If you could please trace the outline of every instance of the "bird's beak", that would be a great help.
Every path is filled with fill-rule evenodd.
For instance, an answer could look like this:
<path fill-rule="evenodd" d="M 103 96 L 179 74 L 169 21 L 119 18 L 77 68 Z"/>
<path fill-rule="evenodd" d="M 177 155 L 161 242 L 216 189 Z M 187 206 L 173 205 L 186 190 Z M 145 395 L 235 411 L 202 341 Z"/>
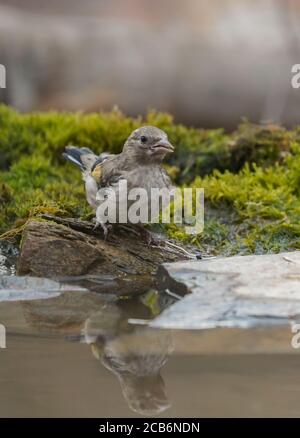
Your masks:
<path fill-rule="evenodd" d="M 167 140 L 161 140 L 154 145 L 153 145 L 151 149 L 152 149 L 154 153 L 170 153 L 174 152 L 174 148 L 172 144 Z"/>

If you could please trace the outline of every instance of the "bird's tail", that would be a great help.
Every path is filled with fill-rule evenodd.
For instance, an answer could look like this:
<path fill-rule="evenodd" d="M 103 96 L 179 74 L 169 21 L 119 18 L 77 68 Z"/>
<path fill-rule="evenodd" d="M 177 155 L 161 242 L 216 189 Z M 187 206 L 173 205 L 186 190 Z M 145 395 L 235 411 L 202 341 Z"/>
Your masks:
<path fill-rule="evenodd" d="M 75 164 L 80 167 L 80 168 L 83 172 L 89 170 L 87 171 L 91 170 L 94 164 L 97 160 L 98 158 L 89 148 L 83 147 L 81 148 L 73 146 L 67 146 L 63 155 L 67 160 Z"/>

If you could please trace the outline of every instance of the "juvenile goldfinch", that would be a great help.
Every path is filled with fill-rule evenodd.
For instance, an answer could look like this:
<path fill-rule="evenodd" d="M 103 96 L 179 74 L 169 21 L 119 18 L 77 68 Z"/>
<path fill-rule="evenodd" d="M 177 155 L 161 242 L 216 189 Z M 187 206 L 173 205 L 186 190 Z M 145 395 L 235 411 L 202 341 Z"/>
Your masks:
<path fill-rule="evenodd" d="M 95 155 L 90 149 L 71 146 L 65 148 L 64 157 L 70 161 L 76 164 L 81 168 L 85 184 L 87 201 L 96 212 L 96 224 L 102 226 L 106 238 L 108 230 L 107 221 L 103 216 L 100 207 L 104 200 L 97 196 L 99 189 L 105 189 L 108 200 L 111 198 L 111 202 L 118 203 L 119 208 L 118 213 L 124 208 L 127 214 L 128 209 L 132 203 L 125 196 L 120 190 L 120 181 L 127 181 L 127 194 L 132 189 L 141 188 L 146 190 L 148 197 L 148 207 L 151 203 L 151 188 L 161 189 L 165 188 L 171 190 L 172 186 L 171 181 L 166 171 L 162 166 L 162 162 L 166 155 L 174 151 L 174 148 L 168 140 L 167 135 L 164 131 L 152 126 L 146 126 L 137 129 L 131 134 L 125 143 L 121 154 L 113 155 L 103 153 L 99 156 Z M 111 196 L 113 191 L 115 196 Z"/>

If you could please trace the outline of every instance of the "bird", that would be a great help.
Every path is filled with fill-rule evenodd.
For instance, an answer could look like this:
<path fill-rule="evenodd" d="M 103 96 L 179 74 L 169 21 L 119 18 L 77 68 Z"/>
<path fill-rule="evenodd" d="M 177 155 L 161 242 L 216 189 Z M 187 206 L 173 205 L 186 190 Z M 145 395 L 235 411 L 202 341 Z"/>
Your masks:
<path fill-rule="evenodd" d="M 84 181 L 87 201 L 96 213 L 95 221 L 96 227 L 101 226 L 106 239 L 110 225 L 108 219 L 103 214 L 102 208 L 104 200 L 118 205 L 116 223 L 123 209 L 126 209 L 126 214 L 133 202 L 127 196 L 131 189 L 143 188 L 148 196 L 147 201 L 149 207 L 151 203 L 151 189 L 167 189 L 171 191 L 173 187 L 170 177 L 163 167 L 162 162 L 166 155 L 174 151 L 174 147 L 170 142 L 166 133 L 162 130 L 154 126 L 142 126 L 131 133 L 125 142 L 121 153 L 117 154 L 102 153 L 98 156 L 90 149 L 86 147 L 67 146 L 63 155 L 67 160 L 77 165 L 81 170 Z M 126 194 L 122 191 L 120 183 L 126 181 L 127 189 Z M 104 191 L 104 197 L 99 197 L 100 188 Z M 141 204 L 141 211 L 146 206 Z"/>

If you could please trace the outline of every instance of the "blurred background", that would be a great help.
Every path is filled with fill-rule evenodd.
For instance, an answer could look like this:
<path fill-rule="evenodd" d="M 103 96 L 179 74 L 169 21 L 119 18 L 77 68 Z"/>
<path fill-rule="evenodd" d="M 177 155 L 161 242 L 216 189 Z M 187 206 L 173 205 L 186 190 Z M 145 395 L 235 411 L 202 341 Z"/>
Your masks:
<path fill-rule="evenodd" d="M 300 0 L 78 0 L 0 0 L 0 63 L 7 67 L 7 89 L 0 89 L 0 100 L 23 111 L 48 109 L 94 111 L 111 109 L 116 103 L 127 115 L 144 114 L 150 108 L 171 112 L 177 121 L 197 126 L 234 128 L 244 116 L 253 122 L 267 122 L 271 120 L 289 126 L 299 123 L 300 91 L 291 87 L 291 66 L 300 62 Z"/>

